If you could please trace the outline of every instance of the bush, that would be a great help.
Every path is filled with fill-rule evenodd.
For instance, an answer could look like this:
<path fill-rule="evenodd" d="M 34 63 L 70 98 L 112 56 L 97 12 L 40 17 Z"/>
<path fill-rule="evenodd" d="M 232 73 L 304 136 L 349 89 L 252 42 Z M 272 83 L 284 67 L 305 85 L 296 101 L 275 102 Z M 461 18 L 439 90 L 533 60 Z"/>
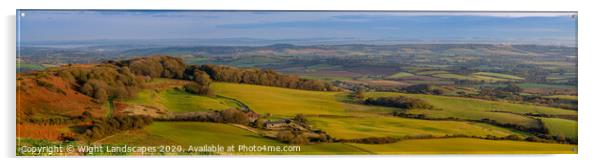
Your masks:
<path fill-rule="evenodd" d="M 367 138 L 360 138 L 356 139 L 340 140 L 343 142 L 357 143 L 368 144 L 382 144 L 393 143 L 397 142 L 401 140 L 400 138 L 388 137 L 369 137 Z"/>
<path fill-rule="evenodd" d="M 257 128 L 261 129 L 265 128 L 265 123 L 266 125 L 267 120 L 263 118 L 259 118 L 254 122 L 254 126 Z"/>
<path fill-rule="evenodd" d="M 307 123 L 308 121 L 303 114 L 298 114 L 292 119 L 294 120 L 301 123 Z"/>
<path fill-rule="evenodd" d="M 291 131 L 285 130 L 283 131 L 279 131 L 276 136 L 276 139 L 283 142 L 287 142 L 287 143 L 295 137 L 295 136 Z"/>
<path fill-rule="evenodd" d="M 221 115 L 223 122 L 228 123 L 234 123 L 246 125 L 249 124 L 250 121 L 247 115 L 243 112 L 236 109 L 228 109 L 221 111 Z"/>
<path fill-rule="evenodd" d="M 291 139 L 288 141 L 290 144 L 295 144 L 300 145 L 307 144 L 309 143 L 309 139 L 302 134 L 297 134 L 299 135 L 296 135 Z"/>
<path fill-rule="evenodd" d="M 84 133 L 88 138 L 92 139 L 96 139 L 104 137 L 121 131 L 135 129 L 140 129 L 147 125 L 152 124 L 152 118 L 145 116 L 120 116 L 118 117 L 112 117 L 107 119 L 101 120 L 94 120 L 92 125 L 87 126 Z"/>
<path fill-rule="evenodd" d="M 184 90 L 188 92 L 193 94 L 202 95 L 213 96 L 213 94 L 211 90 L 208 86 L 203 86 L 197 83 L 191 83 L 184 85 Z"/>
<path fill-rule="evenodd" d="M 356 100 L 360 100 L 360 101 L 365 99 L 365 90 L 362 88 L 357 89 L 355 92 L 354 90 L 353 96 Z"/>
<path fill-rule="evenodd" d="M 276 138 L 279 141 L 291 144 L 308 144 L 310 141 L 308 137 L 303 134 L 303 132 L 298 131 L 282 130 L 277 133 Z"/>

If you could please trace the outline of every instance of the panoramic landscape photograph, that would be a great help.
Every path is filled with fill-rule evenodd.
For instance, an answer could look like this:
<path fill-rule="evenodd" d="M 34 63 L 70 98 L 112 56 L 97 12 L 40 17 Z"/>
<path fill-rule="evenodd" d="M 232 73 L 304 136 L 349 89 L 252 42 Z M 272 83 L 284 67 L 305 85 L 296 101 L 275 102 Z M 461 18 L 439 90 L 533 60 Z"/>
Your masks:
<path fill-rule="evenodd" d="M 544 12 L 380 11 L 190 10 L 62 10 L 18 9 L 16 13 L 16 156 L 188 156 L 211 155 L 405 155 L 428 154 L 578 154 L 578 83 L 577 12 Z"/>

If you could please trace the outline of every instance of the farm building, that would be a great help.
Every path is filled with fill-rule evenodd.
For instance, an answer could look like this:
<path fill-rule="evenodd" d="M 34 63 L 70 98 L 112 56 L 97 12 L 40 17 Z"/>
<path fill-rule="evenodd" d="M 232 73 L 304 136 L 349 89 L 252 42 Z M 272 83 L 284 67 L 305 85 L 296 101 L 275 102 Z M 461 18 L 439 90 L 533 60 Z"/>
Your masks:
<path fill-rule="evenodd" d="M 290 120 L 286 119 L 285 120 L 271 121 L 267 121 L 265 124 L 265 128 L 268 129 L 272 129 L 288 127 L 290 122 L 291 122 Z"/>

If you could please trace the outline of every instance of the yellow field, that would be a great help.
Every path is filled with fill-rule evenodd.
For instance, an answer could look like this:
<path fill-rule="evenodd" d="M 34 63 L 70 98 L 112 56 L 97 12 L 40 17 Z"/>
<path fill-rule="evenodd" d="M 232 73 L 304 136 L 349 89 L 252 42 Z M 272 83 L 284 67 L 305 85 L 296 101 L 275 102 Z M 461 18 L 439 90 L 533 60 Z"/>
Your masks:
<path fill-rule="evenodd" d="M 440 96 L 416 94 L 410 94 L 387 92 L 370 92 L 365 95 L 368 97 L 399 96 L 404 96 L 423 99 L 435 106 L 436 110 L 413 110 L 409 113 L 420 114 L 424 114 L 430 117 L 437 118 L 454 117 L 462 119 L 468 119 L 477 120 L 485 118 L 492 119 L 501 122 L 518 124 L 526 126 L 537 127 L 536 121 L 534 119 L 519 115 L 492 111 L 499 111 L 510 112 L 520 114 L 528 113 L 556 115 L 577 115 L 576 111 L 547 107 L 533 105 L 519 104 L 496 101 L 491 101 L 476 99 L 457 97 Z"/>
<path fill-rule="evenodd" d="M 336 138 L 349 139 L 355 138 L 378 137 L 394 137 L 430 135 L 434 136 L 457 135 L 461 134 L 469 136 L 479 136 L 483 137 L 490 135 L 501 137 L 507 136 L 511 134 L 524 135 L 523 133 L 514 131 L 507 129 L 485 124 L 453 121 L 438 121 L 411 119 L 397 117 L 383 116 L 370 116 L 368 117 L 355 117 L 327 118 L 323 117 L 315 118 L 313 117 L 309 119 L 313 127 L 321 129 Z"/>
<path fill-rule="evenodd" d="M 427 135 L 442 136 L 446 135 L 463 134 L 471 136 L 482 136 L 491 135 L 503 137 L 512 134 L 522 135 L 522 133 L 517 133 L 507 129 L 484 124 L 452 121 L 434 121 L 410 119 L 390 116 L 389 112 L 397 109 L 393 108 L 381 107 L 346 103 L 339 101 L 346 92 L 322 92 L 298 90 L 252 85 L 224 83 L 215 83 L 212 88 L 215 90 L 216 94 L 233 98 L 247 104 L 253 110 L 260 113 L 269 113 L 282 116 L 291 117 L 299 113 L 306 114 L 314 127 L 325 131 L 335 137 L 348 139 L 352 138 L 379 137 L 390 136 L 394 137 Z M 321 116 L 317 117 L 312 115 L 337 115 L 335 116 Z"/>
<path fill-rule="evenodd" d="M 447 138 L 445 139 L 435 139 L 413 140 L 408 140 L 390 144 L 370 145 L 372 144 L 353 144 L 353 145 L 363 149 L 381 154 L 577 154 L 577 145 L 559 144 L 537 143 L 531 142 L 488 140 L 464 138 Z"/>
<path fill-rule="evenodd" d="M 196 122 L 156 122 L 151 125 L 146 127 L 142 130 L 130 131 L 115 135 L 99 142 L 103 144 L 123 144 L 143 146 L 180 145 L 187 149 L 190 146 L 217 145 L 225 146 L 234 145 L 245 145 L 250 146 L 252 145 L 285 146 L 289 145 L 267 138 L 263 137 L 250 131 L 227 124 Z M 290 152 L 236 152 L 230 154 L 278 154 L 283 155 L 306 154 L 370 154 L 372 153 L 348 144 L 335 143 L 323 144 L 300 145 L 300 151 Z"/>
<path fill-rule="evenodd" d="M 228 108 L 232 108 L 236 107 L 236 104 L 224 99 L 217 98 L 213 97 L 201 96 L 188 93 L 181 90 L 169 89 L 158 91 L 151 90 L 147 89 L 142 91 L 138 93 L 136 97 L 124 100 L 125 103 L 131 104 L 152 106 L 165 109 L 169 111 L 176 112 L 183 112 L 204 111 L 223 110 Z"/>
<path fill-rule="evenodd" d="M 484 153 L 509 154 L 516 154 L 520 153 L 533 154 L 564 153 L 576 153 L 572 151 L 576 146 L 572 145 L 537 143 L 514 141 L 498 141 L 464 138 L 447 138 L 441 139 L 405 140 L 396 143 L 388 144 L 359 144 L 337 143 L 328 143 L 304 145 L 300 145 L 301 151 L 297 152 L 283 152 L 233 153 L 231 154 L 276 154 L 283 155 L 306 154 L 480 154 Z M 186 148 L 190 145 L 194 145 L 201 146 L 206 144 L 211 145 L 261 145 L 284 146 L 285 144 L 268 139 L 246 130 L 226 124 L 195 122 L 156 122 L 142 130 L 133 131 L 129 131 L 112 136 L 98 143 L 107 144 L 123 144 L 144 146 L 173 145 L 182 145 Z"/>
<path fill-rule="evenodd" d="M 577 121 L 571 120 L 562 119 L 554 118 L 541 118 L 545 126 L 549 129 L 550 135 L 563 136 L 563 137 L 572 138 L 574 139 L 578 137 L 578 135 L 577 131 L 578 125 Z"/>
<path fill-rule="evenodd" d="M 335 95 L 339 92 L 324 92 L 300 90 L 262 86 L 244 84 L 222 83 L 213 83 L 211 88 L 214 90 L 216 94 L 238 100 L 244 103 L 254 111 L 260 113 L 270 113 L 277 116 L 287 116 L 291 117 L 299 113 L 306 114 L 342 115 L 344 114 L 344 108 L 343 103 L 336 101 Z"/>
<path fill-rule="evenodd" d="M 343 102 L 348 92 L 321 92 L 252 85 L 227 83 L 213 83 L 211 88 L 218 95 L 240 101 L 257 113 L 269 113 L 278 117 L 291 117 L 300 113 L 305 114 L 313 127 L 324 131 L 334 137 L 347 139 L 373 137 L 397 137 L 430 135 L 437 136 L 454 135 L 481 136 L 492 135 L 501 137 L 513 134 L 525 137 L 531 134 L 481 123 L 454 121 L 438 121 L 411 119 L 391 116 L 390 112 L 399 109 L 387 107 L 371 106 Z M 495 153 L 573 153 L 574 145 L 548 144 L 514 141 L 497 141 L 463 138 L 405 140 L 397 143 L 376 145 L 362 144 L 333 143 L 302 145 L 302 152 L 238 153 L 234 154 L 400 154 L 434 154 Z M 140 131 L 119 134 L 104 141 L 104 143 L 118 143 L 144 142 L 151 144 L 204 145 L 205 144 L 239 144 L 282 145 L 286 144 L 262 137 L 256 133 L 226 124 L 194 122 L 156 122 Z M 518 115 L 507 113 L 489 112 L 493 110 L 521 113 L 531 112 L 536 113 L 543 112 L 553 114 L 572 114 L 574 111 L 535 106 L 463 98 L 426 95 L 416 95 L 396 93 L 371 93 L 366 96 L 386 96 L 405 95 L 424 99 L 440 109 L 436 110 L 411 110 L 411 112 L 427 114 L 428 116 L 457 117 L 472 119 L 488 118 L 522 124 L 531 124 L 533 119 Z M 158 91 L 143 91 L 137 98 L 127 101 L 133 103 L 157 104 L 176 111 L 188 108 L 218 108 L 219 105 L 232 106 L 218 99 L 194 95 L 170 89 Z M 173 101 L 165 100 L 167 97 Z"/>

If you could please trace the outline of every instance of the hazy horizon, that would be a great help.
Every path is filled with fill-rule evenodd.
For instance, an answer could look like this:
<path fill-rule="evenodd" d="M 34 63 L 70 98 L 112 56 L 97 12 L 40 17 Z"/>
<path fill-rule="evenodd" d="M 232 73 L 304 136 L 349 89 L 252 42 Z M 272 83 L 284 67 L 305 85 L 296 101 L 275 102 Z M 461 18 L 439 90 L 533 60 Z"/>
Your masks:
<path fill-rule="evenodd" d="M 367 41 L 390 41 L 394 44 L 399 44 L 399 41 L 417 41 L 437 43 L 451 42 L 468 43 L 472 42 L 533 44 L 552 45 L 573 45 L 576 40 L 576 13 L 570 12 L 372 12 L 368 12 L 282 11 L 173 11 L 151 10 L 18 10 L 18 42 L 63 41 L 121 40 L 199 40 L 222 39 L 245 39 L 272 41 L 301 40 L 329 40 L 354 42 L 360 44 Z"/>

